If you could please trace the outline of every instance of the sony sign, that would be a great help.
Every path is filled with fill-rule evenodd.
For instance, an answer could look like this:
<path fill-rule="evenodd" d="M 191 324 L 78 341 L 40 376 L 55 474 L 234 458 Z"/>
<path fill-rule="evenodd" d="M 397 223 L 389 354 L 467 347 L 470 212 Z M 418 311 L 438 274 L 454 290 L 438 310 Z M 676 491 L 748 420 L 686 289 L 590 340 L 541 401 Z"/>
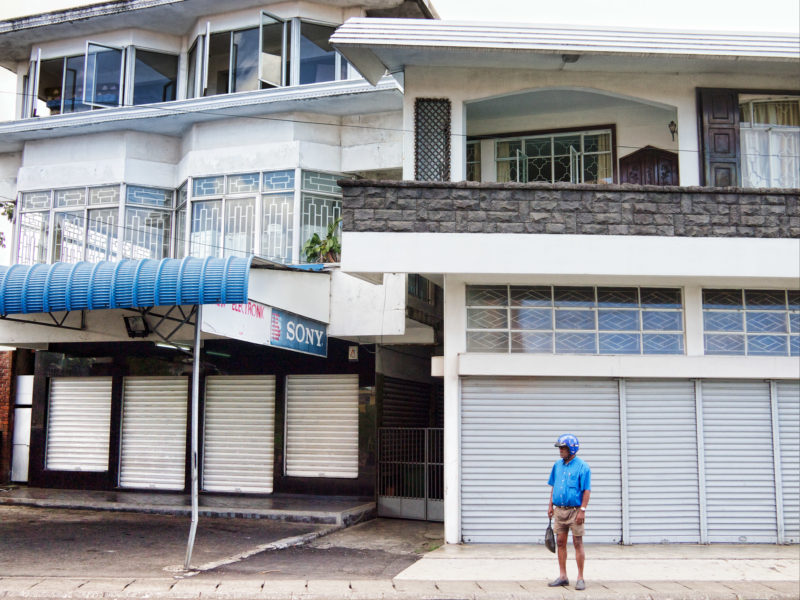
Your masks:
<path fill-rule="evenodd" d="M 271 327 L 269 341 L 270 345 L 322 357 L 327 357 L 327 326 L 322 323 L 288 312 L 273 308 L 271 318 Z"/>

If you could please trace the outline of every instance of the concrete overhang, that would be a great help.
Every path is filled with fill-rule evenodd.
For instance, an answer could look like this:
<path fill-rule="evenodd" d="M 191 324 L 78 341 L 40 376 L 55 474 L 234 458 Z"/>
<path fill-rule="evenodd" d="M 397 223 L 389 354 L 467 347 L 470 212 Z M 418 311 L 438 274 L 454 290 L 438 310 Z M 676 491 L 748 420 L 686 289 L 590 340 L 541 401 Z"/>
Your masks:
<path fill-rule="evenodd" d="M 377 82 L 385 72 L 400 73 L 409 67 L 477 68 L 636 73 L 758 73 L 763 75 L 796 76 L 800 52 L 795 35 L 787 34 L 644 30 L 514 24 L 493 24 L 405 19 L 350 19 L 336 31 L 330 42 L 371 82 Z"/>
<path fill-rule="evenodd" d="M 119 107 L 79 113 L 72 113 L 0 123 L 0 153 L 19 151 L 26 141 L 114 131 L 138 131 L 179 137 L 191 126 L 198 123 L 238 118 L 269 119 L 269 115 L 291 112 L 319 113 L 337 116 L 355 115 L 402 110 L 402 89 L 394 79 L 386 77 L 374 87 L 364 80 L 352 80 L 270 89 L 175 101 L 149 105 Z"/>

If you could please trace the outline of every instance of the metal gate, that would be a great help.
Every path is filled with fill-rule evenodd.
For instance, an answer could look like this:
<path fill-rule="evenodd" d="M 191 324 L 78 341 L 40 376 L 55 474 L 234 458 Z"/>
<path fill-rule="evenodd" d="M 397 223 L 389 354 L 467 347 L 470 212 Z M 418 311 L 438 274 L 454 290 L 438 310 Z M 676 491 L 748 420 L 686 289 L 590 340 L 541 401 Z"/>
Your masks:
<path fill-rule="evenodd" d="M 443 522 L 444 517 L 443 508 L 444 475 L 443 468 L 443 428 L 415 428 L 383 427 L 379 430 L 378 507 L 379 516 Z"/>

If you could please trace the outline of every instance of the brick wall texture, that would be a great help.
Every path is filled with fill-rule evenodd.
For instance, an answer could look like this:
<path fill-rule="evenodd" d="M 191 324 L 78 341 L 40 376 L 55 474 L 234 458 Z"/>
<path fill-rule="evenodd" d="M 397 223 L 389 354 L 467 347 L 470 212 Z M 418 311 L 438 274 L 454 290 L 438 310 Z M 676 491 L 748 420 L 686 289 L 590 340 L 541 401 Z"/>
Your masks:
<path fill-rule="evenodd" d="M 740 237 L 781 238 L 800 237 L 800 190 L 754 190 L 734 188 L 691 188 L 622 185 L 604 186 L 561 184 L 501 184 L 355 181 L 340 180 L 343 191 L 343 231 L 365 232 L 504 233 L 626 235 L 704 237 Z"/>
<path fill-rule="evenodd" d="M 0 436 L 3 440 L 0 444 L 0 483 L 8 481 L 10 474 L 11 441 L 12 392 L 13 360 L 12 362 L 13 352 L 0 352 Z"/>

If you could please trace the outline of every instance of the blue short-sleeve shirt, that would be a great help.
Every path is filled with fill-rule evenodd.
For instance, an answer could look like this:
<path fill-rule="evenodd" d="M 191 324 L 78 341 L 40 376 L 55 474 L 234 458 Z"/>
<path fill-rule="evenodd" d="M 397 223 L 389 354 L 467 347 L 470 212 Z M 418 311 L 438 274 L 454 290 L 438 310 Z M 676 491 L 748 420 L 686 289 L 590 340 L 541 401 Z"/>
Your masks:
<path fill-rule="evenodd" d="M 559 506 L 580 506 L 582 502 L 583 491 L 591 490 L 591 472 L 589 466 L 581 459 L 576 456 L 566 464 L 562 458 L 554 464 L 547 484 L 553 487 L 553 504 Z"/>

